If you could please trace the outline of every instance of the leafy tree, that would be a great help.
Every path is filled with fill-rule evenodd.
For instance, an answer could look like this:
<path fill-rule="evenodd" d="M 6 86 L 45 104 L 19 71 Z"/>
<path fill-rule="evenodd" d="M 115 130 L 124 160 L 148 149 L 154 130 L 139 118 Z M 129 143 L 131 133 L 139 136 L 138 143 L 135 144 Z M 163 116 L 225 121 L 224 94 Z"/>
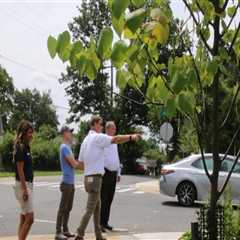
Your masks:
<path fill-rule="evenodd" d="M 13 101 L 13 108 L 14 110 L 11 115 L 10 119 L 9 124 L 13 130 L 17 127 L 18 123 L 23 119 L 29 120 L 33 125 L 37 131 L 42 125 L 50 125 L 53 129 L 57 129 L 58 121 L 57 117 L 56 112 L 52 105 L 52 100 L 49 93 L 45 93 L 41 94 L 38 90 L 25 89 L 21 91 L 17 90 L 16 89 Z"/>
<path fill-rule="evenodd" d="M 3 122 L 5 127 L 7 120 L 12 109 L 12 104 L 14 92 L 14 87 L 12 79 L 8 74 L 6 70 L 0 65 L 0 117 L 2 116 L 4 121 Z"/>
<path fill-rule="evenodd" d="M 131 2 L 127 0 L 110 0 L 109 4 L 112 14 L 113 27 L 121 39 L 112 45 L 112 32 L 110 28 L 103 29 L 98 42 L 98 47 L 91 46 L 80 50 L 71 57 L 76 60 L 81 59 L 81 66 L 88 65 L 88 69 L 81 68 L 83 74 L 90 75 L 100 68 L 102 61 L 110 59 L 117 69 L 117 78 L 119 86 L 124 89 L 127 84 L 137 89 L 141 88 L 144 83 L 146 71 L 151 73 L 146 94 L 146 104 L 150 102 L 164 105 L 165 114 L 170 118 L 174 117 L 178 111 L 191 120 L 197 134 L 198 142 L 201 152 L 205 171 L 211 185 L 210 204 L 208 219 L 208 227 L 211 240 L 217 240 L 217 226 L 216 211 L 218 202 L 226 187 L 240 155 L 240 150 L 238 150 L 232 168 L 223 185 L 219 186 L 219 174 L 222 163 L 240 132 L 240 127 L 238 127 L 232 139 L 227 145 L 224 158 L 220 158 L 220 143 L 222 139 L 221 133 L 234 109 L 240 89 L 239 85 L 240 27 L 238 16 L 239 10 L 239 1 L 219 0 L 182 0 L 188 11 L 195 26 L 191 31 L 198 37 L 192 49 L 191 45 L 187 53 L 174 59 L 169 59 L 167 65 L 157 63 L 158 52 L 157 43 L 163 45 L 167 43 L 169 35 L 169 25 L 170 13 L 163 0 L 143 1 L 133 1 L 137 10 L 127 13 L 126 9 Z M 232 88 L 232 102 L 227 108 L 223 119 L 220 113 L 224 106 L 224 98 L 221 94 L 221 89 L 226 81 Z M 204 146 L 213 153 L 213 170 L 210 174 L 207 168 L 204 156 Z M 55 46 L 49 46 L 50 53 L 58 54 L 62 60 L 66 60 L 61 57 L 61 50 L 57 49 L 57 45 L 62 46 L 65 52 L 69 50 L 59 41 L 55 40 Z M 182 29 L 178 29 L 179 41 L 181 41 Z M 122 40 L 122 36 L 132 41 L 127 42 Z M 75 44 L 68 42 L 74 49 Z M 102 41 L 109 38 L 111 41 Z M 232 68 L 235 71 L 227 71 Z M 169 71 L 166 77 L 165 71 Z"/>
<path fill-rule="evenodd" d="M 103 72 L 104 65 L 97 71 L 97 75 L 93 81 L 89 80 L 89 76 L 81 76 L 80 71 L 72 66 L 67 66 L 67 72 L 62 74 L 60 81 L 62 83 L 67 83 L 66 92 L 69 97 L 70 112 L 72 116 L 68 119 L 71 122 L 79 122 L 80 118 L 81 117 L 87 114 L 94 113 L 99 113 L 104 119 L 108 119 L 111 115 L 110 96 L 110 88 L 107 81 L 108 77 L 108 74 Z M 73 40 L 81 46 L 91 46 L 91 38 L 97 40 L 102 29 L 107 26 L 111 26 L 110 16 L 110 12 L 106 3 L 104 0 L 99 1 L 91 0 L 89 1 L 82 1 L 81 7 L 78 7 L 79 15 L 80 16 L 74 17 L 73 22 L 69 23 L 69 30 L 71 31 Z M 79 61 L 78 64 L 82 64 Z"/>

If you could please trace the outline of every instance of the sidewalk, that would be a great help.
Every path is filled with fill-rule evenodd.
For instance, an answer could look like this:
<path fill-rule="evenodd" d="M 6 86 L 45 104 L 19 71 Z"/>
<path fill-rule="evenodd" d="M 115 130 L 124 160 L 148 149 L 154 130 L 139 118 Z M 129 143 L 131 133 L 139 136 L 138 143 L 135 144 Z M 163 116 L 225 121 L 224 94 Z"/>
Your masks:
<path fill-rule="evenodd" d="M 178 240 L 181 236 L 184 233 L 153 233 L 133 234 L 124 234 L 120 235 L 116 233 L 112 233 L 114 234 L 107 234 L 106 236 L 108 240 Z M 33 236 L 31 236 L 27 239 L 30 240 L 54 240 L 54 235 L 37 235 Z M 95 238 L 93 234 L 87 234 L 85 238 L 85 240 L 95 240 Z M 1 240 L 15 240 L 18 238 L 15 236 L 11 237 L 0 237 Z"/>

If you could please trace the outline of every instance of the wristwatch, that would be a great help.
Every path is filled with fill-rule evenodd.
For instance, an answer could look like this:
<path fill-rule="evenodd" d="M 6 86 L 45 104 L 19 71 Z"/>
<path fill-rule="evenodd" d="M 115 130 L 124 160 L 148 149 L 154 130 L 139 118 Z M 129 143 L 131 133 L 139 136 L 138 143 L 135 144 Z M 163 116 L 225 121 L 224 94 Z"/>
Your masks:
<path fill-rule="evenodd" d="M 131 143 L 132 139 L 132 135 L 129 136 L 129 140 Z"/>

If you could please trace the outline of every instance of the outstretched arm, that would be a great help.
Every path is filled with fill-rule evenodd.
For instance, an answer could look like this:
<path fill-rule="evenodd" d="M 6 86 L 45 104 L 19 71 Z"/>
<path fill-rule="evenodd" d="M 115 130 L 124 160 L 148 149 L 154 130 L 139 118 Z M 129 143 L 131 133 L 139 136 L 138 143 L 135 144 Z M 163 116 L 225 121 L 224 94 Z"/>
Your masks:
<path fill-rule="evenodd" d="M 131 135 L 117 135 L 112 137 L 112 139 L 111 143 L 116 144 L 120 144 L 125 143 L 131 141 L 137 141 L 141 139 L 141 135 L 139 134 L 133 134 Z"/>

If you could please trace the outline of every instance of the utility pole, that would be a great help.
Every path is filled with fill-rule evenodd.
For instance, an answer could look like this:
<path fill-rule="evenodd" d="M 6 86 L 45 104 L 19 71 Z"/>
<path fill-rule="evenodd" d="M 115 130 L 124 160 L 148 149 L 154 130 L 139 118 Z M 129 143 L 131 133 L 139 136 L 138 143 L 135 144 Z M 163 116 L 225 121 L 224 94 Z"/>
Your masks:
<path fill-rule="evenodd" d="M 0 113 L 0 143 L 2 143 L 3 139 L 4 130 L 3 127 L 2 115 Z M 1 151 L 0 154 L 0 171 L 3 170 L 2 158 Z"/>

